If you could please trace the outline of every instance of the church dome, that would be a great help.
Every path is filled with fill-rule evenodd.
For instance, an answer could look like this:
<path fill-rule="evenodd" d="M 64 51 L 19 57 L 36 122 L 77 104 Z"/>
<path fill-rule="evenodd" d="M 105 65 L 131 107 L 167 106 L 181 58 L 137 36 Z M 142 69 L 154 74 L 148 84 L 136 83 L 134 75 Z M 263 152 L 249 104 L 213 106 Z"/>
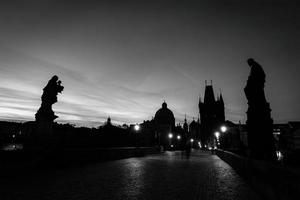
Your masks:
<path fill-rule="evenodd" d="M 161 108 L 156 112 L 155 117 L 155 122 L 160 125 L 170 125 L 175 126 L 175 120 L 173 112 L 169 109 L 168 110 L 167 105 L 165 101 L 162 105 L 162 108 Z"/>

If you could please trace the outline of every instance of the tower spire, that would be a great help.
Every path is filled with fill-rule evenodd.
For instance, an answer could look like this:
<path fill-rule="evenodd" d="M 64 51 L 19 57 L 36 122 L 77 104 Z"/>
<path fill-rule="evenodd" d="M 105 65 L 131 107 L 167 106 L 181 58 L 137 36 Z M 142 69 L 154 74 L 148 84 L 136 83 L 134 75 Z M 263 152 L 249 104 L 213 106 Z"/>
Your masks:
<path fill-rule="evenodd" d="M 223 97 L 222 98 L 222 94 L 220 91 L 220 101 L 223 105 L 224 104 Z M 221 89 L 219 90 L 221 91 Z"/>

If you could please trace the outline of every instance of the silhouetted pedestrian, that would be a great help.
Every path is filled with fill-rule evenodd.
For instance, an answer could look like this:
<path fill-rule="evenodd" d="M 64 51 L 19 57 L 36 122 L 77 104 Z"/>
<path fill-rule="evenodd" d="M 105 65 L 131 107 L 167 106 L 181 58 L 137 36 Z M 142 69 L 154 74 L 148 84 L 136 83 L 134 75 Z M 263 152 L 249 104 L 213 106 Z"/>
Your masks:
<path fill-rule="evenodd" d="M 189 159 L 191 151 L 191 142 L 188 140 L 185 146 L 186 156 L 187 159 Z"/>

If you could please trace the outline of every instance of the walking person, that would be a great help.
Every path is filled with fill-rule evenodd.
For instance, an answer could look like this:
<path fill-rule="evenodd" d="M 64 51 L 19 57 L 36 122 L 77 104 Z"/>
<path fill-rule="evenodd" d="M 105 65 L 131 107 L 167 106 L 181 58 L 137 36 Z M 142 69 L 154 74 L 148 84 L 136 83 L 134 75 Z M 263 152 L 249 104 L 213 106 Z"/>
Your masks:
<path fill-rule="evenodd" d="M 191 147 L 192 148 L 190 140 L 187 140 L 185 147 L 186 155 L 186 159 L 189 159 L 191 151 Z"/>

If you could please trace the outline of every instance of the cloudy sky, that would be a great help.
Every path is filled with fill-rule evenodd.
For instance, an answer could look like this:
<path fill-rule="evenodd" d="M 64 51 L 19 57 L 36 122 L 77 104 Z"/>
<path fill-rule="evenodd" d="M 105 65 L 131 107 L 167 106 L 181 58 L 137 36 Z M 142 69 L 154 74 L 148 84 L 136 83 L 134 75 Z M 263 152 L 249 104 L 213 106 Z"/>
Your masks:
<path fill-rule="evenodd" d="M 262 65 L 267 75 L 266 86 L 266 96 L 271 105 L 274 122 L 284 122 L 292 120 L 300 120 L 299 88 L 300 48 L 300 4 L 295 1 L 239 1 L 235 0 L 213 1 L 143 1 L 71 1 L 61 0 L 19 1 L 0 1 L 0 120 L 34 120 L 34 115 L 40 106 L 42 90 L 50 78 L 55 74 L 61 79 L 65 89 L 58 97 L 58 102 L 52 107 L 61 121 L 96 127 L 110 115 L 114 123 L 135 123 L 152 118 L 165 99 L 169 108 L 173 111 L 177 122 L 181 122 L 186 113 L 190 120 L 198 115 L 198 98 L 204 96 L 205 80 L 212 80 L 216 96 L 222 90 L 226 108 L 226 118 L 235 122 L 246 120 L 247 101 L 243 91 L 250 70 L 246 62 L 247 58 L 252 57 Z"/>

